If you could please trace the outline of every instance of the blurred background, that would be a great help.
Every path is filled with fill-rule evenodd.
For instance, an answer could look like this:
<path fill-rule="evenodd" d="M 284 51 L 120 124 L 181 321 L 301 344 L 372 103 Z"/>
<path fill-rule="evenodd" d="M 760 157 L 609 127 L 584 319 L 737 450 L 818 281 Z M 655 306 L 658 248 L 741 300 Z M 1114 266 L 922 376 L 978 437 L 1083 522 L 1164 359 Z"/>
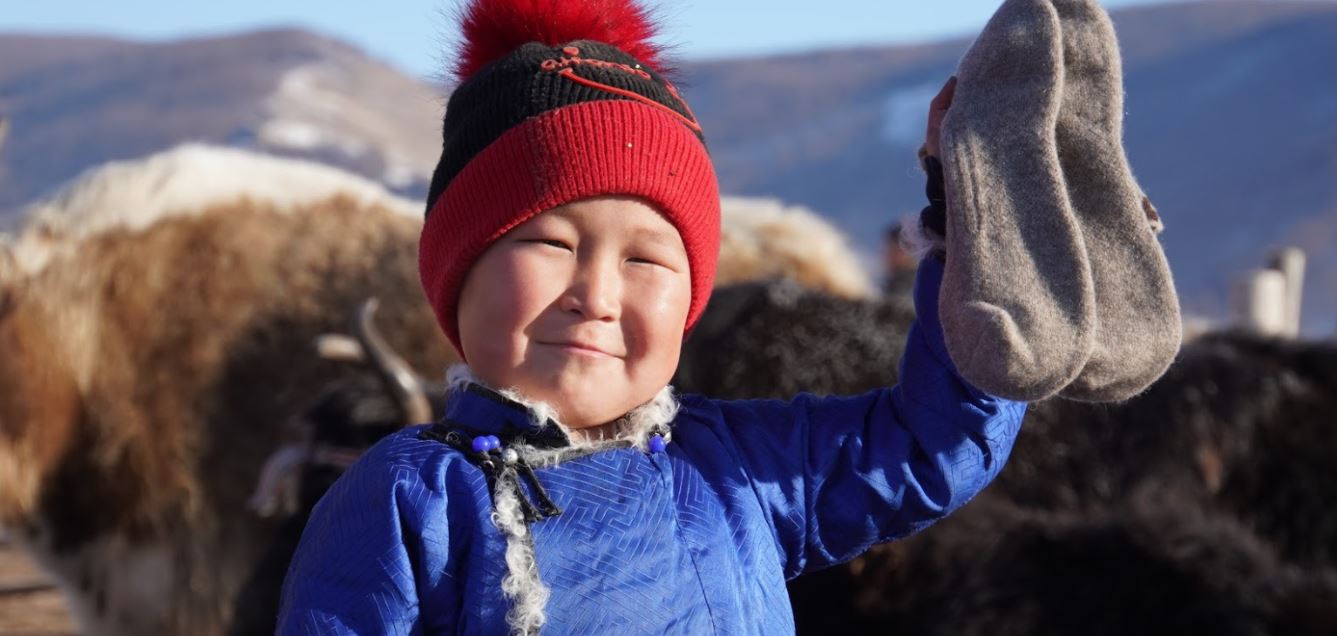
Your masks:
<path fill-rule="evenodd" d="M 453 36 L 449 3 L 236 2 L 199 6 L 142 1 L 110 4 L 61 1 L 14 5 L 0 21 L 0 113 L 11 125 L 0 156 L 0 228 L 16 228 L 22 207 L 88 168 L 110 160 L 140 157 L 192 140 L 318 159 L 367 176 L 412 199 L 420 198 L 439 150 L 439 113 L 449 88 L 441 85 Z M 1334 2 L 1214 1 L 1167 3 L 1110 0 L 1125 57 L 1127 150 L 1136 174 L 1167 223 L 1163 238 L 1187 312 L 1210 319 L 1226 318 L 1232 279 L 1263 261 L 1279 245 L 1296 245 L 1310 254 L 1302 323 L 1307 335 L 1329 335 L 1337 330 L 1337 88 L 1332 71 Z M 922 188 L 914 160 L 928 102 L 996 4 L 983 0 L 907 4 L 857 0 L 803 3 L 749 1 L 663 3 L 663 41 L 676 47 L 685 92 L 705 125 L 725 193 L 776 198 L 813 209 L 849 234 L 871 268 L 881 227 L 921 206 Z"/>
<path fill-rule="evenodd" d="M 244 0 L 216 3 L 123 0 L 113 3 L 65 0 L 11 4 L 0 13 L 0 246 L 12 245 L 17 256 L 8 271 L 0 258 L 0 292 L 68 256 L 51 246 L 91 228 L 123 223 L 142 230 L 168 208 L 196 204 L 173 188 L 199 192 L 199 206 L 220 202 L 219 190 L 278 192 L 320 180 L 283 172 L 293 164 L 244 172 L 264 155 L 336 170 L 320 176 L 405 219 L 415 218 L 440 151 L 440 119 L 449 90 L 454 5 L 449 1 L 330 3 Z M 1329 0 L 1107 0 L 1121 41 L 1126 89 L 1125 147 L 1136 175 L 1166 224 L 1161 238 L 1193 334 L 1238 328 L 1325 348 L 1337 336 L 1337 2 Z M 914 154 L 923 141 L 927 105 L 999 3 L 983 0 L 888 2 L 884 0 L 659 2 L 663 41 L 678 60 L 679 85 L 702 122 L 738 237 L 757 233 L 771 215 L 801 215 L 824 229 L 803 235 L 828 237 L 840 255 L 812 249 L 808 257 L 859 269 L 824 289 L 865 298 L 914 266 L 889 243 L 887 229 L 924 206 L 923 177 Z M 57 566 L 41 571 L 12 545 L 0 548 L 0 633 L 66 633 L 78 629 L 60 596 L 42 594 Z M 108 165 L 129 165 L 192 142 L 246 153 L 192 164 L 194 182 L 168 169 L 153 174 L 154 202 L 108 204 L 117 185 Z M 346 303 L 304 325 L 300 347 L 313 333 L 342 329 L 355 307 Z M 419 347 L 414 367 L 435 379 L 449 356 L 441 342 Z M 255 445 L 241 479 L 249 493 L 261 463 L 282 440 L 278 433 Z M 1269 392 L 1332 402 L 1333 371 L 1318 384 Z M 276 413 L 305 407 L 319 392 L 313 380 L 287 393 Z M 1164 390 L 1192 405 L 1211 399 L 1222 385 L 1215 379 L 1192 390 Z M 0 435 L 0 463 L 38 452 Z M 1329 549 L 1285 555 L 1305 563 L 1331 567 Z M 0 501 L 23 472 L 0 469 Z M 0 293 L 0 323 L 23 295 Z M 1193 429 L 1220 443 L 1207 416 L 1193 420 Z M 1118 420 L 1110 411 L 1067 413 L 1065 418 Z M 1289 365 L 1273 361 L 1251 367 L 1282 377 Z M 1201 447 L 1190 445 L 1184 460 L 1202 468 Z M 405 289 L 416 293 L 411 261 L 401 272 Z M 34 393 L 0 389 L 13 406 Z M 1301 377 L 1320 363 L 1303 357 Z M 211 426 L 222 420 L 214 411 L 200 417 Z M 398 246 L 412 249 L 411 226 Z M 1259 421 L 1275 421 L 1281 410 L 1268 411 Z M 1331 416 L 1303 410 L 1315 422 Z"/>

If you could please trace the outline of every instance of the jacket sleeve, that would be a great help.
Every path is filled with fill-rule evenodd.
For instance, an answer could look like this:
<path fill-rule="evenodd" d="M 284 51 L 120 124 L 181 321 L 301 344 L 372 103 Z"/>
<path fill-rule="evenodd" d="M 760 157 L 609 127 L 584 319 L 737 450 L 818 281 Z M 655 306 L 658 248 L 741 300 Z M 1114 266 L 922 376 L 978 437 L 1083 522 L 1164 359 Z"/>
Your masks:
<path fill-rule="evenodd" d="M 376 444 L 336 482 L 313 510 L 285 579 L 277 633 L 290 635 L 379 634 L 401 635 L 431 633 L 454 624 L 459 598 L 451 573 L 455 565 L 448 549 L 450 535 L 441 455 L 438 444 L 419 442 L 409 428 Z M 420 608 L 430 608 L 430 615 L 420 615 Z"/>
<path fill-rule="evenodd" d="M 961 379 L 948 356 L 937 314 L 937 301 L 944 263 L 930 256 L 921 263 L 915 286 L 917 317 L 908 334 L 897 386 L 854 396 L 820 398 L 805 393 L 794 400 L 710 401 L 725 424 L 722 442 L 732 448 L 744 476 L 772 524 L 788 578 L 850 559 L 874 545 L 916 532 L 958 508 L 983 489 L 1001 470 L 1010 452 L 1027 404 L 990 396 Z"/>

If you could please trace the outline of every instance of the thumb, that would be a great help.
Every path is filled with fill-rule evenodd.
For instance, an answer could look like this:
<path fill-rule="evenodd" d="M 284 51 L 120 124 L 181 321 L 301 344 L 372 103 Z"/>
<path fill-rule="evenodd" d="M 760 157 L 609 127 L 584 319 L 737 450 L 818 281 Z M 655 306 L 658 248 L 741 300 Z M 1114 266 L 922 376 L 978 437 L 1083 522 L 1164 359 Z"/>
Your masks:
<path fill-rule="evenodd" d="M 947 81 L 934 98 L 931 103 L 931 109 L 937 111 L 946 111 L 950 106 L 953 100 L 957 84 L 957 80 L 956 76 L 952 76 Z"/>

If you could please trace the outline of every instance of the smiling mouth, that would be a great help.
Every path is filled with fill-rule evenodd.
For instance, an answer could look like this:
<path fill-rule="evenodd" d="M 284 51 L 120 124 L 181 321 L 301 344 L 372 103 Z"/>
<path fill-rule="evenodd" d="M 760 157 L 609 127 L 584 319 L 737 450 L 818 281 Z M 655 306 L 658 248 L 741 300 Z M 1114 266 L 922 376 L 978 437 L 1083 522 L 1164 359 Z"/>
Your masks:
<path fill-rule="evenodd" d="M 573 342 L 541 342 L 540 344 L 556 347 L 570 354 L 594 358 L 615 358 L 619 357 L 592 346 Z"/>

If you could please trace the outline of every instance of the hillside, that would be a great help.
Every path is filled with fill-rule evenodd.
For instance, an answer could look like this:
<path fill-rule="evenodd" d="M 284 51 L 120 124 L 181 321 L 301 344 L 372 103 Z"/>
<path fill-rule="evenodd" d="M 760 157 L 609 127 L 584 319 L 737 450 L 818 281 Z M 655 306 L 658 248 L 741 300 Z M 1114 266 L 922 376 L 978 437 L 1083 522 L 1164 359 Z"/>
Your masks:
<path fill-rule="evenodd" d="M 1218 317 L 1225 311 L 1230 280 L 1241 271 L 1258 266 L 1275 245 L 1298 244 L 1310 253 L 1305 325 L 1309 334 L 1331 334 L 1337 326 L 1337 73 L 1337 2 L 1222 0 L 1138 7 L 1115 13 L 1126 64 L 1126 143 L 1135 171 L 1167 222 L 1164 240 L 1187 311 Z M 354 170 L 412 198 L 421 196 L 439 151 L 440 92 L 335 40 L 296 30 L 274 30 L 223 37 L 151 44 L 94 38 L 0 35 L 0 113 L 12 123 L 0 156 L 0 227 L 16 222 L 18 208 L 90 167 L 109 160 L 142 156 L 192 139 L 311 158 Z M 684 92 L 703 121 L 725 193 L 776 197 L 820 211 L 838 223 L 866 253 L 875 250 L 882 226 L 922 206 L 922 178 L 914 162 L 928 101 L 952 71 L 968 40 L 819 52 L 754 59 L 732 59 L 683 65 Z"/>

